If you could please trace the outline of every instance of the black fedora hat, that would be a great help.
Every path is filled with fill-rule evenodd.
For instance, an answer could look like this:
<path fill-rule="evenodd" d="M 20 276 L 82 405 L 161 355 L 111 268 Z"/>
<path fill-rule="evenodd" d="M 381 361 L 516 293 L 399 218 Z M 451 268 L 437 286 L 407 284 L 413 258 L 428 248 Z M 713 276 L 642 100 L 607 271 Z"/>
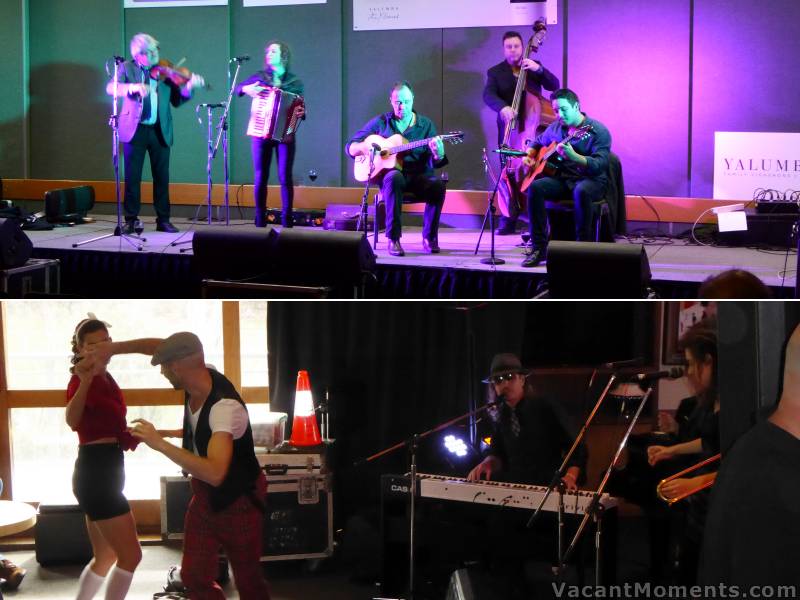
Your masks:
<path fill-rule="evenodd" d="M 490 373 L 486 378 L 482 380 L 485 383 L 491 383 L 492 378 L 502 375 L 517 373 L 526 375 L 530 373 L 529 369 L 523 367 L 520 360 L 515 354 L 509 353 L 501 353 L 495 355 L 492 360 L 490 369 Z"/>

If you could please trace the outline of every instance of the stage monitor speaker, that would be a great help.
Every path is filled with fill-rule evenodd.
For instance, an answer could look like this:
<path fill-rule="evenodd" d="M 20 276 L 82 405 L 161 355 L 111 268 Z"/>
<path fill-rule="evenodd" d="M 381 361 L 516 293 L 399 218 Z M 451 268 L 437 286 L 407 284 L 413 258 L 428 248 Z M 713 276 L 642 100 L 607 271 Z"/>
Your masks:
<path fill-rule="evenodd" d="M 20 223 L 17 219 L 10 219 L 0 218 L 0 269 L 8 269 L 18 267 L 24 265 L 31 256 L 33 245 L 29 237 L 22 231 Z"/>
<path fill-rule="evenodd" d="M 364 232 L 329 231 L 306 228 L 291 228 L 281 230 L 277 241 L 275 263 L 277 269 L 275 283 L 291 284 L 307 286 L 356 286 L 362 282 L 364 273 L 373 271 L 376 263 L 375 255 Z"/>
<path fill-rule="evenodd" d="M 76 222 L 80 223 L 90 210 L 95 206 L 95 191 L 93 186 L 79 186 L 75 187 L 45 191 L 45 216 L 47 221 L 51 223 Z"/>
<path fill-rule="evenodd" d="M 548 289 L 550 298 L 645 298 L 651 275 L 648 259 L 643 245 L 563 241 L 553 241 L 548 245 L 547 256 Z"/>
<path fill-rule="evenodd" d="M 196 229 L 192 241 L 195 268 L 203 279 L 229 280 L 249 280 L 262 281 L 272 269 L 278 232 L 273 227 L 246 229 L 227 227 L 210 227 Z"/>

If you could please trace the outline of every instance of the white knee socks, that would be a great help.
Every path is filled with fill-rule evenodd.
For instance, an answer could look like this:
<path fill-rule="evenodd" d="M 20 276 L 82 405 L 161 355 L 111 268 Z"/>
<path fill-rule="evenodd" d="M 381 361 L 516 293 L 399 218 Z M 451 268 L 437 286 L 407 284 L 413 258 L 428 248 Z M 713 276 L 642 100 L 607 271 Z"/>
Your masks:
<path fill-rule="evenodd" d="M 133 572 L 126 571 L 115 565 L 110 572 L 106 589 L 105 600 L 124 600 L 129 589 L 133 576 Z"/>
<path fill-rule="evenodd" d="M 82 572 L 79 579 L 79 587 L 76 600 L 92 600 L 92 599 L 100 588 L 105 578 L 93 572 L 90 567 L 91 563 L 89 563 Z"/>

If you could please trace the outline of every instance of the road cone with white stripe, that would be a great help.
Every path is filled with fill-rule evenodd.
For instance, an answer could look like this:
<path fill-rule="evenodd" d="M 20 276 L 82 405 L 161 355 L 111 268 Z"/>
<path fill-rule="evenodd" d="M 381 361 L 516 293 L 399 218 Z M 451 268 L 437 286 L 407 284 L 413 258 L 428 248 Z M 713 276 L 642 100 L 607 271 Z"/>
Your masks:
<path fill-rule="evenodd" d="M 304 370 L 299 370 L 297 379 L 291 438 L 289 443 L 294 446 L 312 446 L 321 444 L 321 438 L 314 407 L 310 386 L 308 372 Z"/>

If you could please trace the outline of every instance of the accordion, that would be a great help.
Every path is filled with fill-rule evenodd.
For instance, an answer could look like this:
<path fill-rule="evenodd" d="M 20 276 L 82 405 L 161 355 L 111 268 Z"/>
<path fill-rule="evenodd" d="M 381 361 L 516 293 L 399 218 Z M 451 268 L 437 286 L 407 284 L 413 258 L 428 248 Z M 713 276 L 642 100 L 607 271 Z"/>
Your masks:
<path fill-rule="evenodd" d="M 269 88 L 252 99 L 251 112 L 247 132 L 248 136 L 284 142 L 291 141 L 299 125 L 298 119 L 294 114 L 296 107 L 304 103 L 302 96 L 274 88 Z"/>

